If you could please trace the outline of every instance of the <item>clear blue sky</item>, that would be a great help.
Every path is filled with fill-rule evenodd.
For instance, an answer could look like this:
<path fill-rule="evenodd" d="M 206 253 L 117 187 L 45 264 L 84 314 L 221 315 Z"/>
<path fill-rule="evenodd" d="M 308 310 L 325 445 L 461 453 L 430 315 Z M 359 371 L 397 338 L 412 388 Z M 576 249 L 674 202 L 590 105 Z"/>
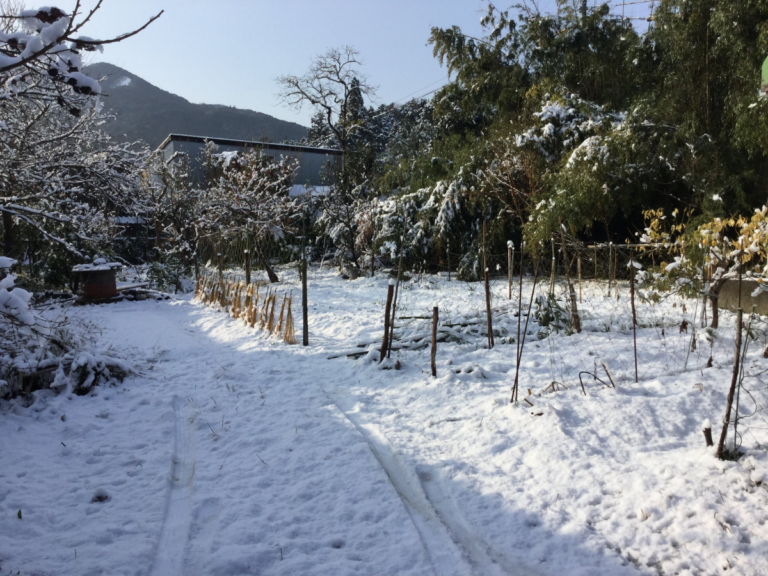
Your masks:
<path fill-rule="evenodd" d="M 112 37 L 140 26 L 151 16 L 164 9 L 164 15 L 139 35 L 120 43 L 106 46 L 104 54 L 97 58 L 120 66 L 161 88 L 197 103 L 222 104 L 255 110 L 283 119 L 308 125 L 311 113 L 307 108 L 298 114 L 278 102 L 275 78 L 284 74 L 304 74 L 313 56 L 333 47 L 353 46 L 360 52 L 365 64 L 363 68 L 371 83 L 379 87 L 376 104 L 395 102 L 430 92 L 446 81 L 446 70 L 440 67 L 427 43 L 431 27 L 459 26 L 469 35 L 481 35 L 480 19 L 487 6 L 487 0 L 104 0 L 103 6 L 82 33 L 95 38 Z M 68 11 L 74 7 L 74 0 L 46 0 L 44 4 L 55 4 Z M 647 12 L 647 4 L 627 6 L 627 15 Z M 553 11 L 556 0 L 540 0 L 541 11 Z M 96 0 L 83 0 L 83 8 L 90 9 Z M 615 5 L 621 13 L 621 0 L 610 0 Z M 27 0 L 27 6 L 32 9 L 37 3 Z M 506 8 L 505 2 L 496 2 L 500 8 Z"/>

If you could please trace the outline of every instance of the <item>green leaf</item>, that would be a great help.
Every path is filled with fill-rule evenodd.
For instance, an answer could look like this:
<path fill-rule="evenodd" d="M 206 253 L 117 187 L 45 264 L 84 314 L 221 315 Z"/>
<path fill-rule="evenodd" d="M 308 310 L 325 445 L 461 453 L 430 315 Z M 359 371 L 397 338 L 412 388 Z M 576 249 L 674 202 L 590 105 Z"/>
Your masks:
<path fill-rule="evenodd" d="M 17 513 L 17 516 L 21 521 L 22 517 L 22 512 L 20 508 Z"/>

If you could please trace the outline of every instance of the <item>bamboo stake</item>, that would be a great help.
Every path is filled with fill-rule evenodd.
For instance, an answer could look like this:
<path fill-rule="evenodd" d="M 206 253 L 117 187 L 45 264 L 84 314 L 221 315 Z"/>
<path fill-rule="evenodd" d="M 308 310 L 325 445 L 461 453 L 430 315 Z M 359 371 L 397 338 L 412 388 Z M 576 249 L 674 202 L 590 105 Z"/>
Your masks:
<path fill-rule="evenodd" d="M 702 302 L 703 306 L 701 322 L 701 328 L 705 329 L 707 325 L 707 298 L 708 294 L 707 271 L 706 258 L 707 260 L 707 243 L 705 239 L 702 243 L 703 252 L 702 273 Z"/>
<path fill-rule="evenodd" d="M 598 279 L 598 264 L 597 249 L 597 245 L 595 245 L 594 248 L 594 280 L 597 281 Z"/>
<path fill-rule="evenodd" d="M 613 274 L 613 280 L 614 288 L 616 295 L 617 303 L 619 300 L 620 295 L 617 280 L 618 256 L 618 249 L 614 251 Z"/>
<path fill-rule="evenodd" d="M 436 377 L 437 373 L 436 368 L 437 337 L 438 315 L 438 308 L 436 305 L 433 309 L 432 336 L 431 349 L 431 368 L 432 376 Z"/>
<path fill-rule="evenodd" d="M 512 282 L 513 274 L 514 252 L 514 245 L 511 239 L 508 243 L 508 299 L 511 300 L 512 298 Z"/>
<path fill-rule="evenodd" d="M 609 267 L 608 272 L 608 297 L 611 297 L 611 286 L 612 272 L 613 250 L 613 246 L 612 242 L 609 242 L 609 254 L 608 263 Z"/>
<path fill-rule="evenodd" d="M 638 381 L 638 374 L 637 351 L 636 328 L 637 322 L 635 304 L 635 289 L 634 284 L 635 280 L 634 253 L 631 249 L 630 254 L 630 286 L 631 306 L 633 325 L 633 334 L 634 356 L 635 378 L 636 384 Z"/>
<path fill-rule="evenodd" d="M 492 318 L 492 311 L 490 287 L 489 270 L 486 268 L 484 273 L 486 304 L 487 326 L 487 337 L 489 350 L 494 347 L 493 325 Z"/>
<path fill-rule="evenodd" d="M 556 268 L 555 243 L 554 238 L 552 238 L 552 258 L 550 282 L 549 293 L 550 295 L 554 295 L 555 278 Z"/>
<path fill-rule="evenodd" d="M 570 266 L 572 261 L 568 260 L 564 227 L 561 221 L 560 231 L 562 246 L 563 259 L 567 284 L 571 305 L 572 324 L 574 329 L 577 333 L 581 333 L 581 321 L 576 300 L 576 294 L 570 276 Z"/>
<path fill-rule="evenodd" d="M 389 279 L 388 286 L 387 297 L 385 309 L 384 332 L 380 354 L 380 364 L 387 355 L 391 340 L 390 332 L 390 315 L 393 297 L 394 287 L 395 283 L 393 279 Z"/>
<path fill-rule="evenodd" d="M 516 356 L 519 357 L 520 355 L 521 323 L 522 319 L 522 298 L 523 276 L 523 264 L 525 243 L 524 240 L 521 244 L 520 266 L 519 285 L 518 307 L 517 326 L 517 336 L 516 343 L 517 347 Z"/>
<path fill-rule="evenodd" d="M 581 261 L 581 257 L 580 254 L 577 258 L 578 284 L 579 282 L 579 303 L 582 303 L 582 282 Z"/>
<path fill-rule="evenodd" d="M 526 320 L 525 328 L 523 332 L 517 356 L 515 376 L 510 403 L 517 402 L 519 378 L 519 372 L 520 362 L 522 357 L 530 315 L 533 299 L 534 301 L 535 292 L 538 276 L 538 264 L 535 264 L 534 273 L 534 280 L 530 298 Z"/>
<path fill-rule="evenodd" d="M 390 357 L 395 323 L 395 315 L 397 307 L 397 302 L 399 290 L 399 286 L 402 274 L 402 265 L 404 248 L 406 233 L 406 223 L 407 225 L 405 206 L 403 208 L 403 229 L 401 241 L 397 278 L 395 287 L 394 298 L 392 304 L 390 326 L 389 339 L 386 352 L 388 357 Z"/>
<path fill-rule="evenodd" d="M 736 321 L 736 332 L 732 378 L 727 398 L 727 403 L 725 417 L 716 453 L 717 458 L 721 459 L 725 459 L 725 442 L 729 425 L 735 390 L 738 378 L 741 347 L 742 330 L 741 329 L 743 313 L 742 309 L 738 307 Z"/>
<path fill-rule="evenodd" d="M 302 252 L 301 266 L 302 270 L 301 280 L 302 284 L 302 305 L 303 337 L 302 342 L 303 346 L 309 346 L 308 315 L 308 300 L 307 277 L 307 273 L 308 267 L 306 255 L 306 251 L 305 248 Z"/>

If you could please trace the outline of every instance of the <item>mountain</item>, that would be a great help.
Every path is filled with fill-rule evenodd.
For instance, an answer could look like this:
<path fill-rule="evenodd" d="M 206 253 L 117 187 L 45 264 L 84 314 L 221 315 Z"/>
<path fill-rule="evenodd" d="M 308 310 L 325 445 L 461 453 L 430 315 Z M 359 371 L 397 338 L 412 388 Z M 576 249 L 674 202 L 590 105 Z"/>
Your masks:
<path fill-rule="evenodd" d="M 162 90 L 131 73 L 112 64 L 101 62 L 85 67 L 83 72 L 101 81 L 104 110 L 116 114 L 116 119 L 103 125 L 103 129 L 114 138 L 121 141 L 143 140 L 155 149 L 171 133 L 249 140 L 280 142 L 286 140 L 297 140 L 307 135 L 307 129 L 298 124 L 281 120 L 259 112 L 220 105 L 194 104 L 181 97 Z"/>

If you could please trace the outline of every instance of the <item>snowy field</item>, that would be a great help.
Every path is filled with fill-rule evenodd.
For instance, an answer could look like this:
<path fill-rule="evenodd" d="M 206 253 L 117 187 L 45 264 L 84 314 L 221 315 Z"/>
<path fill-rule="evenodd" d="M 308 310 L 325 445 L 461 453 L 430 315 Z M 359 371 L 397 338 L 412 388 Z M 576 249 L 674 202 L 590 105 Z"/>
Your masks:
<path fill-rule="evenodd" d="M 485 348 L 483 286 L 433 277 L 415 278 L 400 291 L 398 334 L 401 343 L 415 342 L 431 328 L 431 306 L 438 305 L 449 341 L 438 345 L 437 378 L 430 377 L 429 348 L 395 350 L 401 370 L 381 370 L 366 352 L 381 341 L 387 278 L 344 281 L 333 271 L 310 272 L 310 347 L 289 346 L 187 297 L 70 309 L 72 319 L 94 324 L 103 348 L 130 361 L 137 372 L 116 387 L 101 387 L 85 397 L 40 392 L 30 407 L 17 401 L 0 403 L 0 575 L 44 576 L 149 575 L 479 575 L 768 574 L 768 467 L 766 422 L 759 413 L 742 424 L 744 456 L 737 462 L 721 462 L 703 442 L 702 421 L 711 419 L 716 442 L 724 412 L 733 356 L 733 314 L 722 313 L 721 328 L 710 341 L 700 329 L 691 352 L 696 302 L 670 298 L 656 306 L 638 305 L 639 384 L 635 382 L 628 292 L 608 299 L 605 286 L 584 285 L 581 334 L 546 333 L 531 319 L 520 371 L 520 403 L 508 403 L 515 370 L 517 299 L 507 300 L 506 280 L 493 281 L 496 348 Z M 746 414 L 765 401 L 763 335 L 750 346 L 741 401 Z M 617 387 L 609 388 L 585 374 L 583 395 L 578 373 L 588 370 L 607 380 L 599 360 L 608 364 Z M 295 272 L 283 269 L 282 291 L 299 288 Z M 301 309 L 294 305 L 297 336 L 301 335 Z M 526 308 L 532 280 L 528 278 L 522 293 Z"/>

